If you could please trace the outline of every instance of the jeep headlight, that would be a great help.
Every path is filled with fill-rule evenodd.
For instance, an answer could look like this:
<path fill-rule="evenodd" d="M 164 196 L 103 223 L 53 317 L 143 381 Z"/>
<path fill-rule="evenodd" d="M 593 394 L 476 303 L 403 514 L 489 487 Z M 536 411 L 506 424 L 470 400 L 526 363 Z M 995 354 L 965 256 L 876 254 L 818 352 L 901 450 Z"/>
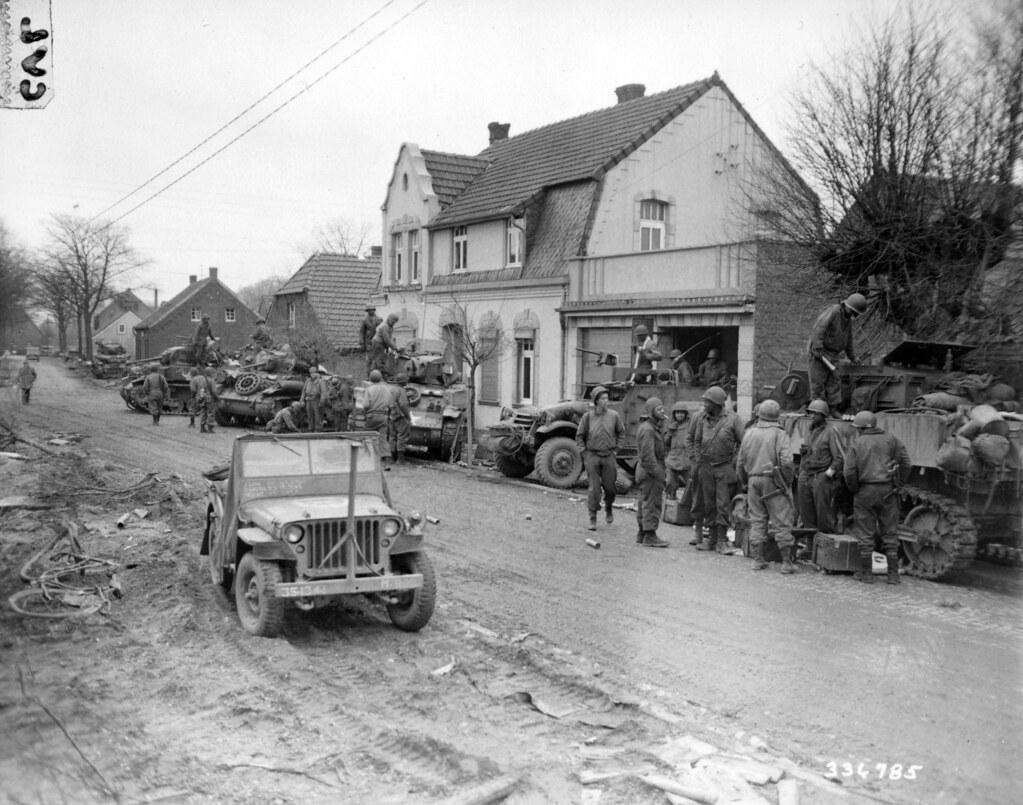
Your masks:
<path fill-rule="evenodd" d="M 392 519 L 387 519 L 382 524 L 382 533 L 384 537 L 391 538 L 397 535 L 401 529 L 400 523 L 396 520 Z"/>
<path fill-rule="evenodd" d="M 414 528 L 422 523 L 423 517 L 419 511 L 412 511 L 405 517 L 409 528 Z"/>
<path fill-rule="evenodd" d="M 283 535 L 286 541 L 293 544 L 300 542 L 304 535 L 304 529 L 299 525 L 295 524 L 291 524 L 284 529 L 284 533 Z"/>

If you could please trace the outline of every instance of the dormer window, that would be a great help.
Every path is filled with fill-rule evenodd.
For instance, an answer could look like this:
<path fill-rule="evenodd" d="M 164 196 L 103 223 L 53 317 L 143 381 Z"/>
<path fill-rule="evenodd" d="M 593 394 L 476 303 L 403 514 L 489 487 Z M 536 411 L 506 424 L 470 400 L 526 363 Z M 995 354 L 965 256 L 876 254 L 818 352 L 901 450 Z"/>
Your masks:
<path fill-rule="evenodd" d="M 468 269 L 468 234 L 466 226 L 459 226 L 454 228 L 453 237 L 453 269 L 456 271 Z"/>
<path fill-rule="evenodd" d="M 508 221 L 507 230 L 507 266 L 521 266 L 522 262 L 522 229 L 516 225 L 516 220 L 512 219 Z"/>
<path fill-rule="evenodd" d="M 654 251 L 666 248 L 665 236 L 666 232 L 667 203 L 651 199 L 640 201 L 640 251 Z"/>

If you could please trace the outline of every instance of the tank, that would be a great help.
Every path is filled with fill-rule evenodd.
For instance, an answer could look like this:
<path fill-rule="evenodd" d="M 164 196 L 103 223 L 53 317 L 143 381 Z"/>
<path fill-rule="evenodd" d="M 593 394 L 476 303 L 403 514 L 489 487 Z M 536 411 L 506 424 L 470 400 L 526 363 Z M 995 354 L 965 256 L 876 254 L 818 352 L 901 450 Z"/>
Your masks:
<path fill-rule="evenodd" d="M 271 420 L 281 408 L 300 398 L 304 383 L 308 376 L 308 366 L 296 360 L 290 349 L 259 350 L 248 348 L 224 362 L 214 377 L 214 411 L 216 423 L 223 426 L 234 425 L 262 425 Z"/>
<path fill-rule="evenodd" d="M 163 403 L 163 412 L 169 414 L 182 414 L 187 413 L 191 392 L 188 378 L 184 374 L 193 366 L 190 346 L 179 346 L 166 349 L 156 358 L 126 362 L 127 375 L 122 383 L 120 394 L 130 409 L 141 412 L 147 412 L 147 402 L 142 393 L 142 385 L 150 365 L 157 362 L 160 366 L 160 370 L 167 381 L 170 391 Z"/>
<path fill-rule="evenodd" d="M 118 378 L 124 377 L 128 362 L 128 356 L 124 347 L 117 343 L 96 342 L 91 367 L 92 374 L 99 379 Z"/>
<path fill-rule="evenodd" d="M 1023 520 L 1021 460 L 1023 456 L 1023 417 L 1016 412 L 1019 408 L 1016 392 L 990 375 L 969 374 L 956 368 L 972 349 L 968 345 L 934 342 L 904 341 L 877 365 L 841 367 L 848 403 L 844 420 L 832 420 L 841 437 L 848 442 L 856 437 L 850 418 L 858 410 L 875 410 L 879 427 L 896 436 L 906 447 L 914 470 L 899 491 L 902 519 L 899 531 L 904 569 L 911 574 L 933 580 L 947 579 L 971 565 L 977 556 L 1005 562 L 1019 563 L 1023 539 Z M 809 428 L 809 416 L 785 413 L 782 418 L 797 455 Z"/>

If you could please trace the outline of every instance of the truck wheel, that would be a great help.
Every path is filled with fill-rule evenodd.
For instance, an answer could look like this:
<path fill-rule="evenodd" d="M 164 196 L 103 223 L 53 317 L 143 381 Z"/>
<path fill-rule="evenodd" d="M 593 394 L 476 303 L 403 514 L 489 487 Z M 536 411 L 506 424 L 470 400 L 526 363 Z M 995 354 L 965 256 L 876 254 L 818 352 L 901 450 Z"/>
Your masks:
<path fill-rule="evenodd" d="M 240 622 L 245 631 L 255 636 L 274 637 L 280 633 L 283 625 L 285 601 L 274 596 L 274 587 L 282 581 L 279 563 L 263 560 L 257 560 L 251 551 L 246 553 L 238 564 L 235 581 L 235 601 Z"/>
<path fill-rule="evenodd" d="M 436 595 L 436 580 L 432 563 L 425 552 L 400 554 L 393 557 L 394 572 L 401 574 L 422 574 L 424 584 L 416 590 L 401 591 L 398 595 L 399 603 L 387 607 L 389 617 L 394 625 L 401 630 L 411 632 L 419 631 L 429 622 L 434 610 Z"/>
<path fill-rule="evenodd" d="M 494 460 L 495 466 L 504 476 L 512 478 L 522 478 L 527 476 L 533 470 L 533 466 L 523 461 L 515 455 L 510 455 L 494 454 Z"/>
<path fill-rule="evenodd" d="M 583 470 L 582 457 L 574 440 L 567 437 L 553 437 L 544 442 L 537 451 L 535 459 L 535 468 L 538 478 L 546 485 L 561 489 L 571 489 L 578 482 Z"/>

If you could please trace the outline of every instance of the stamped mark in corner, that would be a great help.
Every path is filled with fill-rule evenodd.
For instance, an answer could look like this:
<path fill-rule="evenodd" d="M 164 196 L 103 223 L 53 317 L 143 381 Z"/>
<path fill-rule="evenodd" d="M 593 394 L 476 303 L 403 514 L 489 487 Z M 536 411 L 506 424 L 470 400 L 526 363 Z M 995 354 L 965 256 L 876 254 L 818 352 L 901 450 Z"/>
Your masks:
<path fill-rule="evenodd" d="M 51 0 L 0 0 L 0 108 L 19 109 L 40 109 L 46 107 L 54 95 L 52 60 L 53 38 Z"/>

